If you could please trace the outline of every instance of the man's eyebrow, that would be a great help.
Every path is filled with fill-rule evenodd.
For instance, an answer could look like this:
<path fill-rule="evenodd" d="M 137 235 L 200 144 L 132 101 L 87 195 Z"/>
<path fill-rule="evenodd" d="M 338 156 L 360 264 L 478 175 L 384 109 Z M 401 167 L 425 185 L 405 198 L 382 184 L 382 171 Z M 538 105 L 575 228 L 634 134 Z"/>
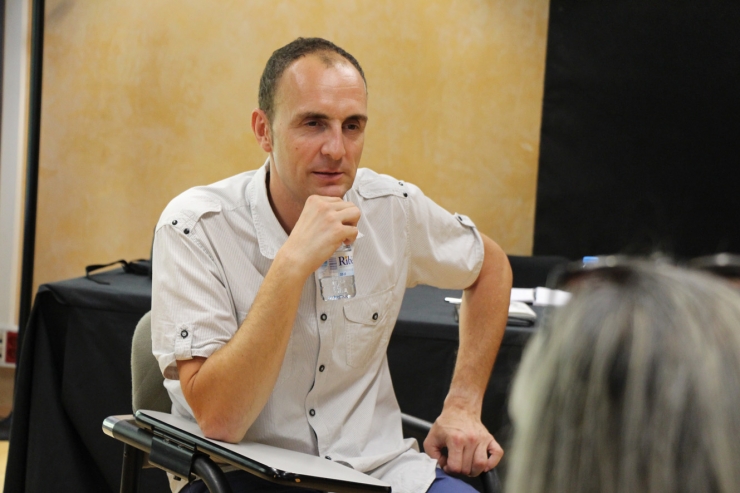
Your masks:
<path fill-rule="evenodd" d="M 327 115 L 322 113 L 314 112 L 305 112 L 297 115 L 296 120 L 301 121 L 307 119 L 328 120 L 331 118 Z M 343 121 L 356 120 L 364 122 L 368 120 L 367 116 L 363 114 L 354 114 L 356 115 L 351 115 Z"/>
<path fill-rule="evenodd" d="M 349 116 L 345 120 L 345 121 L 352 120 L 356 120 L 364 122 L 366 122 L 368 119 L 367 115 L 361 114 L 357 114 Z"/>
<path fill-rule="evenodd" d="M 312 119 L 321 119 L 325 120 L 329 119 L 329 116 L 325 114 L 314 112 L 307 112 L 297 115 L 297 120 Z"/>

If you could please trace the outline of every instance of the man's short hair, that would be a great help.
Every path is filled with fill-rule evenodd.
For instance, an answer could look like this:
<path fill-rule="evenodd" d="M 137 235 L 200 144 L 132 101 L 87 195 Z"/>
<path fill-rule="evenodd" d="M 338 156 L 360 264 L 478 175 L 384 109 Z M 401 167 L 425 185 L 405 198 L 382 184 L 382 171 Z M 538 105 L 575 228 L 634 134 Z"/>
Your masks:
<path fill-rule="evenodd" d="M 352 64 L 358 71 L 366 85 L 364 72 L 359 63 L 351 54 L 329 41 L 321 38 L 299 38 L 273 52 L 266 65 L 261 77 L 258 98 L 259 108 L 265 112 L 271 123 L 274 115 L 274 102 L 277 85 L 284 71 L 296 60 L 304 56 L 312 54 L 326 54 L 322 59 L 329 66 L 333 65 L 334 60 L 331 54 L 337 54 Z"/>

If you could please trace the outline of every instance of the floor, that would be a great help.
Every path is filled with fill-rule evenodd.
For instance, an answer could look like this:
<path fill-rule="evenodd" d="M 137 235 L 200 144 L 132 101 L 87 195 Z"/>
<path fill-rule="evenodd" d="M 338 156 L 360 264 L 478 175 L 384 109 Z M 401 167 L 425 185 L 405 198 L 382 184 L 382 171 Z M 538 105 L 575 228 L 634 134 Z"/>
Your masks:
<path fill-rule="evenodd" d="M 7 458 L 8 452 L 8 443 L 10 442 L 4 441 L 0 441 L 0 493 L 2 493 L 4 486 L 6 467 Z"/>
<path fill-rule="evenodd" d="M 14 369 L 0 368 L 0 418 L 7 416 L 12 408 L 12 403 L 14 376 Z M 0 441 L 0 493 L 3 491 L 5 476 L 8 451 L 8 441 Z"/>

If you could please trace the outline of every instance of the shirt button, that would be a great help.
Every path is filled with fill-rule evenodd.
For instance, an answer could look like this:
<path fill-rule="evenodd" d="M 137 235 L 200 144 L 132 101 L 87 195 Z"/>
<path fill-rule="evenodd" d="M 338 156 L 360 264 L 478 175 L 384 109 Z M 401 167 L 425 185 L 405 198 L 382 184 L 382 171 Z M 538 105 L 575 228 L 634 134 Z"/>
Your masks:
<path fill-rule="evenodd" d="M 320 318 L 322 321 L 326 321 L 327 319 L 327 315 L 324 313 L 322 313 L 320 317 Z"/>
<path fill-rule="evenodd" d="M 177 225 L 178 223 L 178 221 L 177 220 L 173 220 L 172 223 L 172 225 Z"/>
<path fill-rule="evenodd" d="M 188 336 L 188 331 L 186 330 L 182 330 L 180 334 L 182 338 L 187 338 Z"/>
<path fill-rule="evenodd" d="M 325 365 L 321 364 L 323 365 L 320 365 L 319 370 L 320 372 L 324 372 L 325 368 Z"/>
<path fill-rule="evenodd" d="M 309 412 L 310 416 L 313 416 L 311 417 L 315 416 L 316 413 L 314 409 L 311 409 Z"/>
<path fill-rule="evenodd" d="M 184 232 L 186 235 L 190 233 L 190 231 L 187 227 L 186 229 L 185 227 Z"/>
<path fill-rule="evenodd" d="M 373 320 L 378 320 L 378 314 L 377 312 L 373 314 L 372 317 Z"/>

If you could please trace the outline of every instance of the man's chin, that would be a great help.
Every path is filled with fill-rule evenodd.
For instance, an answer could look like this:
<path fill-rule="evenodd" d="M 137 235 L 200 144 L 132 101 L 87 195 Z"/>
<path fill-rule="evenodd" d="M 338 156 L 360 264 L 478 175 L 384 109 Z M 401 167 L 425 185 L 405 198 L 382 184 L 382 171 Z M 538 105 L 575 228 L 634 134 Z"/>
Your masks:
<path fill-rule="evenodd" d="M 343 198 L 347 191 L 351 188 L 351 184 L 349 185 L 335 185 L 319 187 L 315 188 L 314 194 L 323 196 L 332 197 Z"/>
<path fill-rule="evenodd" d="M 334 197 L 342 199 L 345 196 L 346 192 L 336 191 L 329 191 L 321 190 L 316 193 L 318 195 L 329 197 Z"/>

